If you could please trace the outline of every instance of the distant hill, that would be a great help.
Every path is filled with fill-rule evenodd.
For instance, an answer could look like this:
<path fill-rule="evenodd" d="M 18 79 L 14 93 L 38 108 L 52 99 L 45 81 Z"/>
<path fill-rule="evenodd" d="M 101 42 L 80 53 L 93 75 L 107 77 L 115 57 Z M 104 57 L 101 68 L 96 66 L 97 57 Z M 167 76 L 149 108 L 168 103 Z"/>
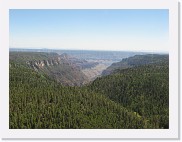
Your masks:
<path fill-rule="evenodd" d="M 115 63 L 114 63 L 101 73 L 103 74 L 101 75 L 108 75 L 112 73 L 116 70 L 119 69 L 123 69 L 130 68 L 142 65 L 157 64 L 168 63 L 169 61 L 169 55 L 165 55 L 153 54 L 148 54 L 146 55 L 136 55 L 132 57 L 122 59 L 122 61 Z"/>
<path fill-rule="evenodd" d="M 35 52 L 10 52 L 9 59 L 10 57 L 10 67 L 12 62 L 23 65 L 32 69 L 40 73 L 48 75 L 50 78 L 54 79 L 64 85 L 73 86 L 79 86 L 84 84 L 88 82 L 88 78 L 83 74 L 77 64 L 71 61 L 69 56 L 67 54 L 59 55 L 57 53 L 53 53 Z"/>
<path fill-rule="evenodd" d="M 121 59 L 131 57 L 129 56 L 140 55 L 147 54 L 146 52 L 122 51 L 114 51 L 90 50 L 72 50 L 54 49 L 45 49 L 47 48 L 39 49 L 31 49 L 14 48 L 10 48 L 9 51 L 18 52 L 36 52 L 53 53 L 58 53 L 60 55 L 65 53 L 72 56 L 72 57 L 76 57 L 77 59 L 90 60 L 105 60 L 120 61 Z"/>

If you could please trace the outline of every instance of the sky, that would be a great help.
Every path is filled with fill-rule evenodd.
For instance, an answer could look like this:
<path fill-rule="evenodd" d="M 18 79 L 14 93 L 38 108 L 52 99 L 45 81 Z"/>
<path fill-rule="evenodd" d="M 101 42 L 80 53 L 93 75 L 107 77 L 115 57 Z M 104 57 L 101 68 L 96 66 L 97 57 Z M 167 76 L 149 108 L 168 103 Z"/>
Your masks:
<path fill-rule="evenodd" d="M 168 10 L 163 9 L 145 10 L 123 10 L 119 9 L 97 10 L 96 9 L 90 10 L 86 9 L 80 10 L 71 10 L 67 9 L 63 10 L 45 10 L 11 9 L 9 12 L 9 24 L 10 38 L 9 40 L 10 48 L 46 48 L 55 49 L 88 50 L 98 50 L 143 51 L 153 51 L 168 52 L 169 48 L 169 14 Z"/>

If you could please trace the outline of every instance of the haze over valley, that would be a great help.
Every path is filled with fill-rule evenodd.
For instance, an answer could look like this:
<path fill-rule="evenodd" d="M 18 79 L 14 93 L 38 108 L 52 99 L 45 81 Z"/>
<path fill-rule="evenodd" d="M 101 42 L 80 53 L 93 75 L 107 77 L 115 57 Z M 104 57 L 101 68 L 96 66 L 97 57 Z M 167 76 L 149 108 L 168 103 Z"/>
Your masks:
<path fill-rule="evenodd" d="M 36 56 L 34 57 L 38 60 L 35 62 L 35 65 L 31 65 L 34 70 L 39 70 L 39 68 L 44 68 L 43 66 L 52 64 L 47 60 L 42 59 L 41 55 L 43 56 L 47 56 L 47 58 L 52 58 L 56 61 L 57 60 L 56 64 L 61 64 L 59 63 L 64 62 L 66 64 L 68 64 L 74 68 L 75 72 L 77 71 L 75 70 L 80 70 L 83 77 L 85 81 L 81 81 L 81 84 L 84 84 L 94 80 L 95 79 L 100 76 L 101 76 L 102 72 L 106 69 L 112 64 L 118 62 L 120 62 L 122 59 L 130 57 L 136 55 L 141 55 L 148 54 L 150 53 L 143 52 L 139 52 L 119 51 L 95 51 L 89 50 L 91 51 L 85 50 L 63 50 L 43 49 L 22 49 L 10 48 L 10 59 L 15 60 L 17 60 L 12 57 L 17 55 L 16 54 L 22 59 L 24 55 L 25 57 L 24 61 L 25 60 L 29 65 L 32 63 L 32 59 L 30 58 L 27 62 L 25 54 L 22 52 L 26 52 L 27 55 L 31 57 L 32 56 Z M 76 75 L 79 76 L 79 74 Z"/>

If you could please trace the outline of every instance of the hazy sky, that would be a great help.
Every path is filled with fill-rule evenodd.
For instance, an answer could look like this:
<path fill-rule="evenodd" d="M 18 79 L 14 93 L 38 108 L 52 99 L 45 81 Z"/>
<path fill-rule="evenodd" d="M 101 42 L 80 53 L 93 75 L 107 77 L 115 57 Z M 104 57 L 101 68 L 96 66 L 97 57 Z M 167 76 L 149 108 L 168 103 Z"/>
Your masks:
<path fill-rule="evenodd" d="M 169 51 L 168 39 L 169 29 L 169 15 L 168 10 L 10 10 L 10 47 L 27 48 L 43 48 L 66 49 L 108 50 L 116 50 L 153 51 Z"/>

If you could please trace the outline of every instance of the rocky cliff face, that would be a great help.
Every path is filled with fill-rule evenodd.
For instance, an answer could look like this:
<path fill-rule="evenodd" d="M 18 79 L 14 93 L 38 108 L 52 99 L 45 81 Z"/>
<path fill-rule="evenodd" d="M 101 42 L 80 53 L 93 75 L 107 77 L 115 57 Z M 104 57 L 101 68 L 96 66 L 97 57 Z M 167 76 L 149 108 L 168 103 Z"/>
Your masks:
<path fill-rule="evenodd" d="M 42 60 L 30 61 L 26 61 L 26 64 L 30 67 L 31 67 L 37 71 L 38 69 L 46 67 L 59 65 L 65 63 L 63 62 L 62 62 L 60 57 L 56 58 L 58 59 L 54 59 Z M 69 64 L 68 61 L 67 64 Z"/>

